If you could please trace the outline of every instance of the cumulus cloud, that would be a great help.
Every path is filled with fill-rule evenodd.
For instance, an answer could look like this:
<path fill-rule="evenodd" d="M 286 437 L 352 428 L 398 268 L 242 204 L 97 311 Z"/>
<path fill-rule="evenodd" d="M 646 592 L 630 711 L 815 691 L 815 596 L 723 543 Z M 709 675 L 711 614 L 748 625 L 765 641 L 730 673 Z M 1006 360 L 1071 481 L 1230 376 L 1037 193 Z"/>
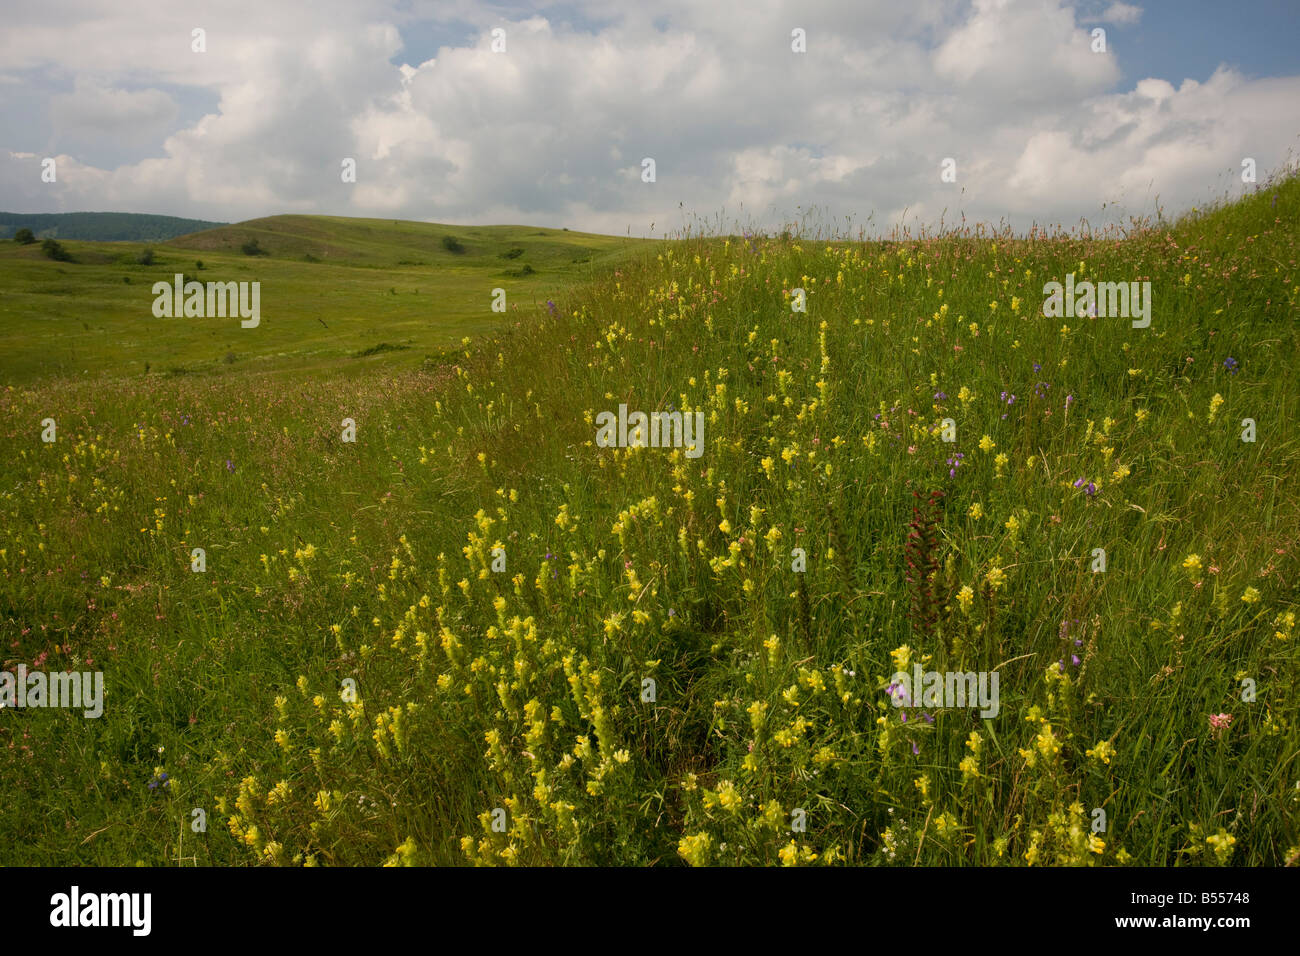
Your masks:
<path fill-rule="evenodd" d="M 1141 8 L 1135 5 L 1121 2 L 1114 2 L 1109 5 L 1100 17 L 1102 22 L 1121 24 L 1134 24 L 1140 21 L 1143 12 Z"/>
<path fill-rule="evenodd" d="M 1248 155 L 1264 170 L 1282 163 L 1300 125 L 1300 78 L 1252 80 L 1225 66 L 1203 82 L 1146 79 L 1124 90 L 1114 52 L 1093 53 L 1087 21 L 1065 0 L 923 0 L 899 3 L 670 0 L 652 7 L 600 0 L 553 6 L 400 3 L 366 8 L 341 0 L 276 5 L 239 0 L 201 15 L 162 6 L 115 9 L 67 0 L 61 4 L 22 6 L 0 40 L 0 59 L 23 86 L 0 82 L 0 100 L 48 89 L 52 141 L 29 141 L 18 128 L 0 135 L 0 207 L 32 210 L 115 209 L 233 220 L 287 212 L 415 218 L 458 223 L 514 222 L 643 235 L 679 228 L 691 215 L 767 229 L 810 210 L 884 231 L 894 224 L 945 221 L 1070 222 L 1153 212 L 1156 194 L 1168 212 L 1201 202 Z M 119 136 L 153 137 L 145 159 L 112 163 L 109 144 Z M 213 97 L 216 106 L 176 128 L 177 102 L 188 89 Z M 1109 23 L 1134 23 L 1140 8 L 1113 2 L 1101 17 Z M 41 184 L 38 158 L 60 152 L 58 184 Z M 207 30 L 207 53 L 193 53 L 189 36 L 196 25 Z M 431 49 L 421 41 L 436 30 L 459 37 Z M 343 159 L 356 159 L 357 183 L 341 182 Z M 507 52 L 492 52 L 492 28 L 506 29 Z M 641 161 L 655 158 L 657 182 L 641 182 Z M 941 182 L 940 163 L 953 158 L 958 182 Z M 792 52 L 791 33 L 806 32 L 807 53 Z"/>

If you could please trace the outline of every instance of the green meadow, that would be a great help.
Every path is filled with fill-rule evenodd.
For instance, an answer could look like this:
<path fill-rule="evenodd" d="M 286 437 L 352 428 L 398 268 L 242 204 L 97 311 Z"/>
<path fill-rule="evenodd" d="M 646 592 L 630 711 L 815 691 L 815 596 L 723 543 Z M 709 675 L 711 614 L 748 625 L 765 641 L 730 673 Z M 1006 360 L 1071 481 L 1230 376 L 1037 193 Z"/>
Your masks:
<path fill-rule="evenodd" d="M 410 367 L 521 315 L 531 315 L 561 288 L 585 280 L 642 241 L 548 229 L 508 226 L 458 228 L 423 223 L 307 216 L 278 216 L 206 231 L 159 244 L 62 241 L 73 262 L 51 261 L 37 244 L 0 243 L 0 344 L 6 385 L 56 378 L 174 376 L 236 370 L 350 373 L 373 356 L 400 352 L 396 367 Z M 235 320 L 153 317 L 154 282 L 172 282 L 176 273 L 198 282 L 260 281 L 263 326 L 252 336 Z M 506 290 L 507 315 L 491 312 L 492 289 Z M 263 254 L 247 255 L 241 249 L 252 241 Z M 150 266 L 139 263 L 146 249 L 154 253 Z M 457 252 L 443 244 L 448 237 L 460 244 Z"/>
<path fill-rule="evenodd" d="M 0 244 L 0 670 L 103 671 L 103 716 L 39 707 L 0 710 L 0 863 L 132 865 L 1293 865 L 1300 860 L 1300 726 L 1298 349 L 1300 181 L 1292 177 L 1204 213 L 1104 234 L 1001 235 L 978 229 L 888 240 L 706 235 L 646 242 L 527 227 L 463 227 L 297 216 L 256 220 L 152 246 L 64 242 L 73 262 L 54 262 L 37 245 Z M 243 330 L 237 318 L 153 319 L 151 286 L 179 272 L 199 281 L 261 281 L 261 326 Z M 1110 315 L 1043 316 L 1045 283 L 1151 282 L 1151 326 Z M 701 418 L 698 447 L 598 447 L 597 417 L 620 408 Z M 998 674 L 997 714 L 941 700 L 898 698 L 894 673 Z M 491 312 L 491 289 L 506 289 L 508 311 Z"/>

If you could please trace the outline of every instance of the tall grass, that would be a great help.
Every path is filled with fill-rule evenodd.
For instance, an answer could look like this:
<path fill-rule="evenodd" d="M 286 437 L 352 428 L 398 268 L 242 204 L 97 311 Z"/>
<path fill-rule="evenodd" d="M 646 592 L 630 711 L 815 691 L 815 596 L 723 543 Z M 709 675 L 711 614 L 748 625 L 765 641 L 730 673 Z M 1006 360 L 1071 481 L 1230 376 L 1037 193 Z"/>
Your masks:
<path fill-rule="evenodd" d="M 102 719 L 36 709 L 0 718 L 0 858 L 9 863 L 540 864 L 1284 864 L 1298 855 L 1297 600 L 1297 217 L 1300 183 L 1292 178 L 1203 217 L 1119 236 L 950 234 L 890 241 L 693 235 L 637 252 L 536 316 L 437 366 L 298 384 L 239 370 L 213 378 L 7 388 L 3 401 L 0 565 L 5 664 L 104 670 L 108 692 Z M 1000 713 L 890 704 L 890 675 L 920 661 L 925 669 L 1000 673 Z M 595 415 L 628 408 L 705 412 L 704 451 L 595 447 Z M 1151 328 L 1117 318 L 1044 319 L 1043 283 L 1151 280 Z M 57 420 L 57 444 L 38 441 L 43 418 Z M 190 571 L 194 547 L 206 549 L 207 571 Z M 807 291 L 807 313 L 791 311 L 793 289 Z M 356 421 L 357 442 L 341 442 L 342 419 Z M 1244 418 L 1257 422 L 1257 441 L 1241 441 Z"/>

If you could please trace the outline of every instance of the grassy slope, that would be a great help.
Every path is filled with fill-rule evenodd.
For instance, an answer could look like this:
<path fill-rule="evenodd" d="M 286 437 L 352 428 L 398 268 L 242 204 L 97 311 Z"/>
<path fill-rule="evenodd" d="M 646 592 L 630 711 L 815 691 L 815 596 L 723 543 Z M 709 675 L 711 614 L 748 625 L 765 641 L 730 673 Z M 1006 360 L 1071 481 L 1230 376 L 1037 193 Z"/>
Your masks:
<path fill-rule="evenodd" d="M 382 345 L 408 351 L 400 365 L 413 366 L 462 340 L 498 326 L 505 317 L 491 311 L 492 289 L 505 288 L 511 317 L 537 309 L 560 288 L 585 277 L 640 241 L 517 226 L 458 228 L 423 223 L 299 216 L 279 216 L 211 230 L 152 246 L 156 259 L 149 267 L 135 262 L 146 244 L 63 242 L 76 261 L 66 264 L 45 258 L 38 245 L 0 244 L 0 382 L 20 384 L 52 377 L 131 377 L 151 373 L 169 375 L 211 372 L 229 363 L 269 371 L 342 369 L 355 364 L 353 357 Z M 178 271 L 200 281 L 261 281 L 261 326 L 244 330 L 237 319 L 157 319 L 152 315 L 154 281 L 170 281 Z M 268 256 L 249 257 L 239 251 L 243 243 L 255 237 Z M 441 245 L 444 235 L 460 236 L 465 252 L 453 254 Z M 501 258 L 510 249 L 524 249 L 516 259 Z M 527 264 L 534 273 L 514 276 Z"/>
<path fill-rule="evenodd" d="M 110 696 L 102 720 L 36 710 L 0 722 L 1 830 L 4 862 L 578 862 L 733 861 L 1178 864 L 1214 861 L 1217 846 L 1237 864 L 1278 864 L 1297 851 L 1298 639 L 1284 615 L 1297 607 L 1297 248 L 1299 182 L 1208 215 L 1126 240 L 992 241 L 965 236 L 902 244 L 692 240 L 631 256 L 560 298 L 561 316 L 512 327 L 453 366 L 410 370 L 377 360 L 355 379 L 322 375 L 287 389 L 246 373 L 36 386 L 4 392 L 1 572 L 6 665 L 104 667 Z M 954 709 L 902 719 L 881 688 L 908 653 L 937 669 L 999 670 L 1002 713 L 988 722 Z M 593 415 L 623 402 L 647 411 L 670 402 L 708 414 L 704 456 L 595 449 Z M 1125 319 L 1043 319 L 1041 287 L 1069 271 L 1110 280 L 1151 279 L 1156 301 L 1151 329 L 1133 330 Z M 942 488 L 934 626 L 911 614 L 905 565 L 914 491 Z M 1086 844 L 1094 807 L 1108 813 L 1102 848 Z M 784 289 L 809 288 L 809 314 L 791 314 Z M 44 416 L 60 423 L 56 446 L 36 440 Z M 955 447 L 932 433 L 942 417 L 957 421 Z M 207 549 L 207 572 L 190 573 L 190 548 Z M 793 808 L 807 810 L 807 834 L 789 833 Z M 1238 440 L 1244 417 L 1259 423 L 1256 444 Z M 357 421 L 357 443 L 339 442 L 342 418 Z M 505 809 L 509 833 L 491 832 L 491 809 Z M 791 572 L 792 547 L 807 549 L 807 572 Z M 1107 572 L 1090 573 L 1094 547 L 1107 549 Z M 207 833 L 190 831 L 192 808 L 207 811 Z M 656 703 L 639 702 L 643 678 L 656 680 Z M 172 775 L 169 793 L 147 788 L 159 770 Z M 1216 736 L 1207 718 L 1223 711 L 1234 721 Z M 507 572 L 491 571 L 495 544 L 506 552 Z M 1240 699 L 1244 677 L 1258 683 L 1255 702 Z M 357 681 L 358 702 L 341 699 L 343 680 Z"/>

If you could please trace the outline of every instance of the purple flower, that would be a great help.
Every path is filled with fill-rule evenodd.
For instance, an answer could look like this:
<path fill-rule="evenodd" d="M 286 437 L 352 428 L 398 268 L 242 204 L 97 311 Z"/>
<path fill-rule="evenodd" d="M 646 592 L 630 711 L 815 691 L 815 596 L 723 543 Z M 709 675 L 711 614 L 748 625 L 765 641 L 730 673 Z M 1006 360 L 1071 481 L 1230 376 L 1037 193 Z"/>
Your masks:
<path fill-rule="evenodd" d="M 1037 372 L 1041 370 L 1041 364 L 1036 362 L 1033 365 L 1033 372 Z"/>
<path fill-rule="evenodd" d="M 943 401 L 947 400 L 948 396 L 944 392 L 940 391 L 935 393 L 934 397 L 936 401 Z"/>
<path fill-rule="evenodd" d="M 1239 366 L 1236 360 L 1231 357 L 1227 357 L 1223 363 L 1225 368 L 1229 374 L 1235 374 Z"/>
<path fill-rule="evenodd" d="M 551 300 L 547 300 L 546 306 L 553 317 L 556 313 L 556 308 L 555 303 Z"/>
<path fill-rule="evenodd" d="M 914 756 L 919 756 L 919 749 L 914 740 L 912 743 L 912 752 Z"/>
<path fill-rule="evenodd" d="M 1070 394 L 1066 396 L 1065 402 L 1065 406 L 1067 410 L 1074 401 L 1074 395 Z"/>
<path fill-rule="evenodd" d="M 228 459 L 226 462 L 226 467 L 227 471 L 233 473 L 235 468 L 233 461 Z"/>
<path fill-rule="evenodd" d="M 1079 657 L 1076 655 L 1071 655 L 1071 660 L 1073 665 L 1077 667 L 1081 664 Z"/>

